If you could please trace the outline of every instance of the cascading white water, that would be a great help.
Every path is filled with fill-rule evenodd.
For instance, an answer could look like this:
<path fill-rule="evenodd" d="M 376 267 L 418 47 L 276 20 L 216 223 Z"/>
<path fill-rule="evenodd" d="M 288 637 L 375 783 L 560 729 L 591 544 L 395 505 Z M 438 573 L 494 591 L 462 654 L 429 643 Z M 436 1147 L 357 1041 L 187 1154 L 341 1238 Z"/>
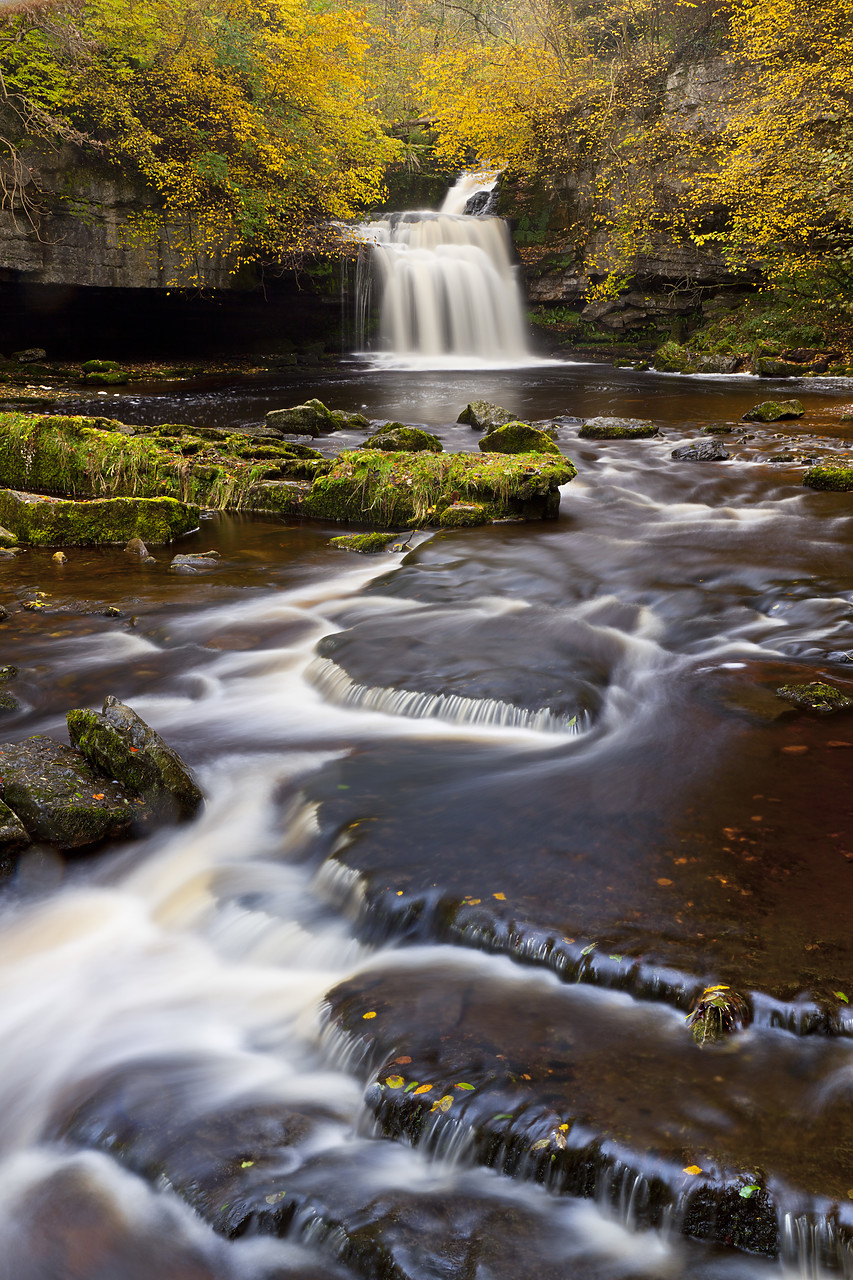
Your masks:
<path fill-rule="evenodd" d="M 464 174 L 448 193 L 439 212 L 425 211 L 391 214 L 358 228 L 355 235 L 369 247 L 368 264 L 362 263 L 357 284 L 357 313 L 360 319 L 358 341 L 363 349 L 365 320 L 375 299 L 379 315 L 379 351 L 407 362 L 454 360 L 509 364 L 527 363 L 529 355 L 522 297 L 511 255 L 511 244 L 506 223 L 498 217 L 465 215 L 464 210 L 472 195 L 493 189 L 497 176 Z"/>

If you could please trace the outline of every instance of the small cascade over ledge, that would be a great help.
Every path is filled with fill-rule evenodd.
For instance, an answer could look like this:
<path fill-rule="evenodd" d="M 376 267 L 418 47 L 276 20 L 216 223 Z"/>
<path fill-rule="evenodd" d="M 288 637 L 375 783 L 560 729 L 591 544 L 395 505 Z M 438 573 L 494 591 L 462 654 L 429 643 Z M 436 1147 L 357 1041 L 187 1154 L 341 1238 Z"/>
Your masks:
<path fill-rule="evenodd" d="M 355 229 L 355 236 L 366 246 L 360 257 L 356 283 L 357 347 L 397 363 L 425 367 L 480 365 L 514 365 L 531 363 L 523 304 L 508 228 L 504 220 L 488 214 L 498 174 L 463 174 L 447 194 L 440 210 L 389 214 Z M 375 307 L 378 314 L 378 334 L 375 342 L 367 343 L 368 322 Z"/>

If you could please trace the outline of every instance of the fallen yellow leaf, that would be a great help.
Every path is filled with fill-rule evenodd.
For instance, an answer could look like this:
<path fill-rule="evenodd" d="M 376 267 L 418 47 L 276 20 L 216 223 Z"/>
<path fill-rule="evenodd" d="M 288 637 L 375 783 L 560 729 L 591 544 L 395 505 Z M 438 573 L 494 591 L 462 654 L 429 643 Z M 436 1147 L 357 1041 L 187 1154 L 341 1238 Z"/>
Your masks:
<path fill-rule="evenodd" d="M 507 896 L 503 893 L 498 892 L 493 894 L 493 897 L 498 900 L 505 901 Z"/>
<path fill-rule="evenodd" d="M 683 1172 L 686 1174 L 693 1176 L 697 1175 L 703 1172 L 703 1171 L 700 1167 L 695 1165 L 684 1167 Z"/>
<path fill-rule="evenodd" d="M 431 1091 L 433 1087 L 431 1084 L 423 1084 L 413 1091 L 416 1094 L 422 1094 Z"/>
<path fill-rule="evenodd" d="M 366 1012 L 363 1016 L 363 1020 L 369 1020 L 375 1018 L 377 1015 L 375 1011 Z"/>

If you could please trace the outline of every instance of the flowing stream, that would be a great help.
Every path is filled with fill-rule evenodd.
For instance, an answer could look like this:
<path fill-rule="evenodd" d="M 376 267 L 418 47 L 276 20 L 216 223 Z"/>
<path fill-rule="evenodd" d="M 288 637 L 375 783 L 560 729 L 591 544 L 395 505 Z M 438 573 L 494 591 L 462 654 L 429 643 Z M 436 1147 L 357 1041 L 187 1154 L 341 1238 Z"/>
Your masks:
<path fill-rule="evenodd" d="M 800 422 L 745 426 L 742 413 L 783 386 L 748 379 L 662 377 L 591 363 L 501 372 L 384 372 L 351 365 L 333 374 L 118 392 L 80 406 L 132 422 L 258 423 L 266 410 L 308 399 L 428 426 L 451 448 L 476 450 L 478 434 L 455 422 L 468 399 L 488 398 L 529 420 L 561 415 L 556 440 L 578 467 L 555 522 L 413 536 L 407 550 L 363 559 L 330 548 L 331 527 L 220 516 L 146 567 L 117 548 L 69 550 L 64 566 L 37 549 L 1 564 L 3 662 L 20 668 L 12 689 L 25 708 L 5 718 L 5 740 L 64 732 L 64 712 L 117 694 L 157 728 L 196 770 L 208 803 L 196 822 L 81 858 L 34 848 L 7 877 L 2 897 L 0 1036 L 0 1280 L 269 1280 L 273 1277 L 421 1280 L 659 1280 L 773 1280 L 852 1273 L 853 1115 L 851 719 L 803 715 L 775 695 L 780 684 L 822 676 L 853 692 L 853 525 L 849 496 L 803 489 L 801 459 L 849 452 L 853 424 L 839 421 L 853 388 L 827 379 L 783 387 L 807 405 Z M 753 1025 L 718 1048 L 698 1049 L 683 1019 L 707 983 L 730 983 L 751 1000 Z M 593 442 L 577 438 L 579 420 L 597 413 L 652 417 L 661 433 L 649 440 Z M 731 424 L 724 463 L 676 462 L 670 453 L 713 421 Z M 170 574 L 173 552 L 217 548 L 223 555 L 207 574 Z M 339 434 L 321 442 L 332 453 L 361 439 Z M 19 607 L 36 589 L 47 594 L 39 612 Z"/>

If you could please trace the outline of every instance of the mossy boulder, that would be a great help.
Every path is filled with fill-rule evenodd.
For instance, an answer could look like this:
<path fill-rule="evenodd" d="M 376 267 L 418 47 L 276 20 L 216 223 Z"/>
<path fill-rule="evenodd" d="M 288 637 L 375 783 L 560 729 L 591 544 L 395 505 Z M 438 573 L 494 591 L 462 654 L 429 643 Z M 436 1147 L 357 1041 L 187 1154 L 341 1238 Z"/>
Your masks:
<path fill-rule="evenodd" d="M 776 690 L 777 696 L 803 709 L 825 714 L 853 710 L 853 699 L 836 687 L 821 681 L 784 685 Z"/>
<path fill-rule="evenodd" d="M 88 385 L 103 386 L 126 385 L 130 380 L 130 374 L 128 370 L 117 369 L 110 371 L 85 373 L 80 380 Z"/>
<path fill-rule="evenodd" d="M 6 856 L 19 852 L 28 846 L 31 842 L 25 827 L 18 816 L 4 803 L 0 800 L 0 856 Z"/>
<path fill-rule="evenodd" d="M 803 485 L 818 490 L 825 490 L 843 492 L 853 490 L 853 466 L 816 465 L 808 469 L 803 475 Z"/>
<path fill-rule="evenodd" d="M 142 800 L 130 797 L 122 784 L 99 774 L 78 752 L 47 737 L 37 735 L 20 743 L 0 745 L 0 797 L 20 820 L 31 840 L 43 841 L 63 849 L 81 849 L 107 840 L 128 837 L 138 823 L 147 817 L 147 810 Z"/>
<path fill-rule="evenodd" d="M 440 524 L 442 512 L 456 503 L 480 503 L 488 520 L 517 516 L 529 519 L 556 518 L 559 506 L 559 487 L 576 476 L 576 469 L 568 459 L 543 455 L 386 453 L 376 450 L 358 450 L 341 453 L 327 473 L 317 477 L 303 501 L 304 513 L 315 518 L 369 524 L 379 528 L 405 528 L 427 523 Z"/>
<path fill-rule="evenodd" d="M 561 456 L 559 448 L 549 434 L 540 429 L 519 421 L 514 421 L 490 430 L 479 442 L 479 449 L 485 453 L 526 454 L 549 454 Z"/>
<path fill-rule="evenodd" d="M 439 516 L 439 525 L 443 528 L 458 528 L 475 527 L 489 522 L 489 515 L 483 504 L 455 502 L 443 510 Z"/>
<path fill-rule="evenodd" d="M 650 420 L 644 420 L 613 417 L 597 417 L 584 422 L 578 433 L 581 438 L 590 439 L 627 439 L 648 438 L 658 434 L 658 426 Z"/>
<path fill-rule="evenodd" d="M 743 421 L 769 423 L 789 419 L 801 418 L 806 413 L 801 401 L 794 399 L 782 401 L 764 401 L 743 415 Z"/>
<path fill-rule="evenodd" d="M 392 544 L 399 543 L 400 535 L 375 532 L 363 534 L 351 534 L 334 537 L 330 540 L 330 545 L 342 550 L 364 554 L 375 554 L 387 551 L 392 549 Z"/>
<path fill-rule="evenodd" d="M 286 434 L 305 434 L 315 437 L 339 430 L 354 429 L 369 429 L 370 423 L 363 415 L 329 410 L 319 399 L 313 398 L 304 403 L 288 408 L 269 411 L 266 415 L 266 424 Z"/>
<path fill-rule="evenodd" d="M 165 819 L 187 819 L 195 814 L 203 802 L 203 797 L 188 768 L 174 750 L 130 708 L 111 695 L 104 700 L 102 713 L 85 710 L 71 710 L 66 717 L 71 742 L 90 763 L 144 799 L 154 814 Z"/>
<path fill-rule="evenodd" d="M 149 543 L 166 543 L 184 535 L 199 525 L 200 507 L 170 498 L 115 498 L 77 501 L 9 490 L 0 490 L 0 519 L 12 526 L 18 539 L 25 544 L 33 546 L 70 545 L 91 545 L 124 543 L 136 536 Z"/>
<path fill-rule="evenodd" d="M 759 356 L 753 360 L 754 371 L 758 376 L 779 378 L 802 377 L 810 373 L 822 372 L 826 367 L 826 362 L 818 362 L 813 364 L 801 363 L 770 356 Z"/>
<path fill-rule="evenodd" d="M 458 417 L 457 422 L 468 425 L 473 429 L 481 431 L 488 431 L 516 420 L 516 415 L 504 409 L 500 406 L 481 400 L 476 400 L 467 404 Z"/>
<path fill-rule="evenodd" d="M 653 359 L 653 366 L 657 371 L 681 373 L 687 372 L 690 366 L 690 353 L 688 349 L 675 341 L 670 340 L 663 344 L 655 353 Z"/>
<path fill-rule="evenodd" d="M 731 434 L 734 429 L 732 424 L 723 422 L 717 422 L 706 425 L 703 429 L 703 433 L 715 436 Z"/>
<path fill-rule="evenodd" d="M 12 532 L 4 527 L 0 527 L 0 547 L 5 547 L 14 546 L 18 541 L 18 537 Z"/>
<path fill-rule="evenodd" d="M 83 374 L 115 372 L 121 370 L 121 366 L 117 361 L 107 360 L 92 359 L 85 362 L 81 365 L 81 371 Z"/>
<path fill-rule="evenodd" d="M 443 446 L 439 438 L 428 432 L 399 423 L 389 423 L 386 427 L 368 438 L 361 447 L 381 450 L 385 452 L 417 452 L 428 451 L 436 453 L 443 452 Z"/>

